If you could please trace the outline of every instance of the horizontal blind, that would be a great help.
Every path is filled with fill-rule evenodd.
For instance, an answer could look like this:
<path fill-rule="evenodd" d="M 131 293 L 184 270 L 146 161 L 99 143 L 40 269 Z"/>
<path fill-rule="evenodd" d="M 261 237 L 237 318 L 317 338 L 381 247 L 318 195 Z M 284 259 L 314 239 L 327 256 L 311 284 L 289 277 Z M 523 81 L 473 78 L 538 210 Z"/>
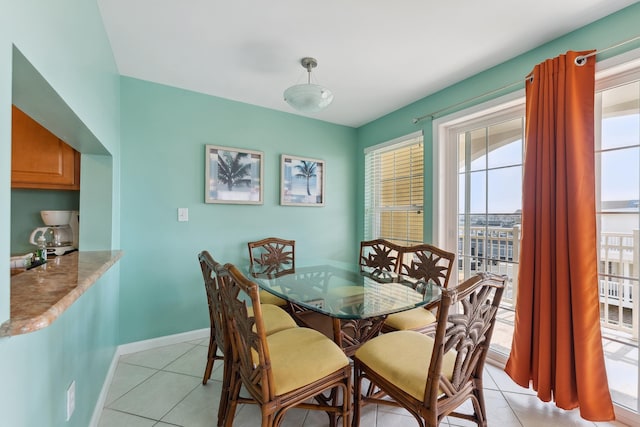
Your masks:
<path fill-rule="evenodd" d="M 414 244 L 423 242 L 423 196 L 424 192 L 423 137 L 422 135 L 406 139 L 394 144 L 383 144 L 382 148 L 370 150 L 365 153 L 365 239 L 383 238 L 399 244 Z"/>

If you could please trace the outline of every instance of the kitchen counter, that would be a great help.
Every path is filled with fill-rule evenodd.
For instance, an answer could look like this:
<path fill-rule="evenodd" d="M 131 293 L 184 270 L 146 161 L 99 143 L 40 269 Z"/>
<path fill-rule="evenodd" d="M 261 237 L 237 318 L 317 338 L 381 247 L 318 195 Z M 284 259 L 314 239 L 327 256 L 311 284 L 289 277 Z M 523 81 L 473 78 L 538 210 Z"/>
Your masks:
<path fill-rule="evenodd" d="M 67 309 L 111 267 L 122 257 L 122 251 L 94 251 L 76 252 L 57 257 L 51 257 L 46 264 L 11 276 L 11 283 L 10 319 L 0 325 L 0 337 L 17 335 L 32 332 L 46 327 L 54 321 Z"/>

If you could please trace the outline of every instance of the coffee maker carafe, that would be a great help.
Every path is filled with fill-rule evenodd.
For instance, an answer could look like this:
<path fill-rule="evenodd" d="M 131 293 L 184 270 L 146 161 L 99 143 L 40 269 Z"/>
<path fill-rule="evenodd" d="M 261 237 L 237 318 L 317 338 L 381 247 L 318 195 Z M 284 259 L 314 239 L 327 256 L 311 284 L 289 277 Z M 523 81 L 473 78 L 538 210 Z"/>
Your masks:
<path fill-rule="evenodd" d="M 48 226 L 36 228 L 31 234 L 30 239 L 31 244 L 37 245 L 37 239 L 42 235 L 45 239 L 48 254 L 57 255 L 63 255 L 78 248 L 77 247 L 78 217 L 78 211 L 41 211 L 41 215 L 43 222 Z"/>

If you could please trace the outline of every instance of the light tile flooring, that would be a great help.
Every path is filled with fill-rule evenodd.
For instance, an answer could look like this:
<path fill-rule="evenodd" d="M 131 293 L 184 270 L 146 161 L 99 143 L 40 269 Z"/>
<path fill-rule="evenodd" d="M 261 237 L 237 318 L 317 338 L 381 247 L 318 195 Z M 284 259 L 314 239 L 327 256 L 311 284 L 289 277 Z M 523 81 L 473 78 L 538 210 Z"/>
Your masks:
<path fill-rule="evenodd" d="M 199 339 L 121 356 L 111 383 L 98 427 L 111 427 L 182 426 L 186 427 L 215 426 L 221 386 L 222 365 L 216 362 L 212 378 L 205 387 L 201 384 L 208 344 L 207 339 Z M 537 399 L 532 391 L 519 387 L 500 369 L 494 366 L 487 366 L 484 381 L 489 426 L 511 427 L 564 426 L 580 426 L 621 427 L 621 423 L 594 423 L 581 419 L 577 411 L 564 411 L 551 404 L 546 404 Z M 416 426 L 416 421 L 403 410 L 394 408 L 369 406 L 365 410 L 361 423 L 362 427 L 403 426 Z M 299 427 L 326 426 L 329 420 L 324 413 L 292 409 L 286 414 L 282 427 Z M 260 426 L 260 413 L 254 405 L 240 405 L 234 421 L 234 426 Z M 447 419 L 443 426 L 468 426 L 473 424 L 454 419 Z"/>

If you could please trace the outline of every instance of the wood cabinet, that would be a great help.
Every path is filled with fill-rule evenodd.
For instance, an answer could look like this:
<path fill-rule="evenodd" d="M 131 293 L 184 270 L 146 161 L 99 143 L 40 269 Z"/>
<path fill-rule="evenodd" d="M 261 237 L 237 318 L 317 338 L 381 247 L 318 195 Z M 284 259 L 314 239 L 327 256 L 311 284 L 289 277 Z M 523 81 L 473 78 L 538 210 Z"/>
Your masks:
<path fill-rule="evenodd" d="M 69 190 L 80 190 L 80 153 L 61 140 L 19 109 L 13 105 L 12 112 L 12 188 L 54 189 Z"/>

